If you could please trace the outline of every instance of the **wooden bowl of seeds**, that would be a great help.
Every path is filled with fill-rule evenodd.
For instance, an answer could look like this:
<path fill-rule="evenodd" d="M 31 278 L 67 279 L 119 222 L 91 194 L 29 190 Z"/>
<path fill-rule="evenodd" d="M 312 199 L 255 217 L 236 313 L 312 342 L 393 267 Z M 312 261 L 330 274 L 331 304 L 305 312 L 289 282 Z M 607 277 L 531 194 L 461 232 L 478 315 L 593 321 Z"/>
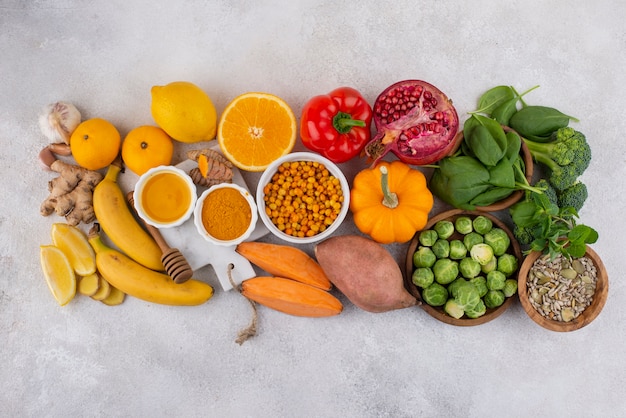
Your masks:
<path fill-rule="evenodd" d="M 518 279 L 518 291 L 521 305 L 530 318 L 539 325 L 549 330 L 559 332 L 568 332 L 580 329 L 592 322 L 600 313 L 606 302 L 608 291 L 608 277 L 606 269 L 597 253 L 588 246 L 585 256 L 577 259 L 568 259 L 560 255 L 550 261 L 550 256 L 537 251 L 531 252 L 524 260 L 520 268 Z"/>

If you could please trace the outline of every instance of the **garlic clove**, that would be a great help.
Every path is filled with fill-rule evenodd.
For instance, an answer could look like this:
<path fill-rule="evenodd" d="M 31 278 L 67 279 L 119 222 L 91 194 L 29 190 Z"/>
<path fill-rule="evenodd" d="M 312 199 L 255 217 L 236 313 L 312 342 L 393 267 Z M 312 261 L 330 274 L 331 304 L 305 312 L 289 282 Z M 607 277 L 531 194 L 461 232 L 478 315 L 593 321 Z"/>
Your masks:
<path fill-rule="evenodd" d="M 77 108 L 70 103 L 64 102 L 56 102 L 46 106 L 39 117 L 39 124 L 41 131 L 51 143 L 58 143 L 62 142 L 69 145 L 71 134 L 81 122 L 81 115 Z"/>

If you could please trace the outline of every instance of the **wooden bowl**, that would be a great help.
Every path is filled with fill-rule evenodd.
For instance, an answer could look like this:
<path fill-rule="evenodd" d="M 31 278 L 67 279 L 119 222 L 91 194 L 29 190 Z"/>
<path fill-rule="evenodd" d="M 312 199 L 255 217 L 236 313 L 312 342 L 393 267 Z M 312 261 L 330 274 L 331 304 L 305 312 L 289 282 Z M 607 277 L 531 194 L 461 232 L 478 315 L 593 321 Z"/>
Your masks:
<path fill-rule="evenodd" d="M 607 299 L 609 283 L 606 268 L 597 253 L 587 246 L 586 256 L 592 261 L 596 268 L 597 272 L 597 279 L 596 288 L 592 302 L 581 314 L 570 322 L 566 322 L 549 319 L 540 314 L 534 307 L 529 300 L 527 281 L 529 272 L 535 262 L 542 254 L 542 252 L 536 251 L 531 252 L 524 260 L 520 268 L 518 275 L 518 291 L 520 302 L 524 310 L 533 321 L 542 327 L 549 330 L 559 332 L 568 332 L 577 330 L 589 324 L 599 315 L 605 304 Z"/>
<path fill-rule="evenodd" d="M 451 325 L 460 326 L 473 326 L 483 324 L 493 320 L 506 311 L 516 297 L 515 295 L 508 297 L 502 305 L 496 308 L 488 309 L 484 315 L 475 319 L 464 317 L 457 319 L 452 317 L 445 313 L 443 306 L 439 307 L 434 307 L 423 301 L 420 290 L 412 281 L 412 274 L 414 270 L 413 259 L 413 255 L 419 244 L 418 238 L 421 231 L 418 231 L 410 242 L 407 253 L 404 275 L 404 283 L 407 290 L 421 302 L 420 306 L 430 315 L 440 321 Z M 487 217 L 493 222 L 494 227 L 498 227 L 505 231 L 510 239 L 511 243 L 506 253 L 513 254 L 518 260 L 518 265 L 521 266 L 523 259 L 521 249 L 511 230 L 500 220 L 491 214 L 475 211 L 467 211 L 459 209 L 455 209 L 443 212 L 431 218 L 426 225 L 423 230 L 430 229 L 440 220 L 449 220 L 453 222 L 460 216 L 467 216 L 473 219 L 480 215 Z M 458 239 L 462 239 L 462 235 L 456 231 L 448 240 Z M 516 279 L 519 271 L 519 266 L 518 271 L 512 274 L 509 278 Z"/>

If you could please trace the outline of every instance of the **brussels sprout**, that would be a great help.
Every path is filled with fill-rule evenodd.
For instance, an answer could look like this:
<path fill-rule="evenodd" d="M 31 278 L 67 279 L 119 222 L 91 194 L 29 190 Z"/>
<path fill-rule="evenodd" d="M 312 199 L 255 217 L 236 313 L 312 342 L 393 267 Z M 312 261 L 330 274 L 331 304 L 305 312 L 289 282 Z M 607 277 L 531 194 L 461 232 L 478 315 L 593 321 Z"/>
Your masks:
<path fill-rule="evenodd" d="M 504 293 L 500 290 L 489 290 L 483 299 L 485 305 L 489 308 L 496 308 L 500 306 L 504 303 L 505 299 Z"/>
<path fill-rule="evenodd" d="M 518 267 L 518 259 L 513 254 L 506 253 L 497 258 L 497 270 L 503 273 L 508 277 L 512 275 L 516 271 Z"/>
<path fill-rule="evenodd" d="M 473 246 L 470 252 L 471 258 L 478 262 L 480 265 L 484 265 L 490 262 L 494 257 L 494 253 L 492 248 L 489 244 L 481 243 Z"/>
<path fill-rule="evenodd" d="M 433 283 L 434 279 L 434 275 L 432 271 L 429 267 L 420 267 L 415 270 L 412 275 L 412 281 L 417 287 L 425 288 L 429 286 Z"/>
<path fill-rule="evenodd" d="M 428 305 L 435 306 L 441 306 L 445 304 L 448 299 L 448 293 L 445 287 L 435 282 L 423 290 L 421 295 L 423 299 Z"/>
<path fill-rule="evenodd" d="M 431 267 L 435 263 L 436 259 L 435 255 L 430 247 L 420 246 L 417 250 L 413 255 L 413 263 L 416 268 L 425 267 Z"/>
<path fill-rule="evenodd" d="M 492 229 L 493 223 L 490 219 L 483 215 L 478 215 L 480 216 L 475 217 L 473 221 L 472 222 L 474 231 L 482 235 L 486 234 L 486 233 Z"/>
<path fill-rule="evenodd" d="M 499 256 L 503 255 L 509 247 L 510 243 L 510 239 L 506 232 L 502 228 L 494 227 L 488 232 L 484 236 L 484 242 L 492 247 L 494 255 Z"/>
<path fill-rule="evenodd" d="M 483 316 L 486 312 L 486 306 L 482 299 L 480 300 L 478 304 L 475 306 L 469 309 L 465 310 L 465 313 L 469 318 L 474 319 Z"/>
<path fill-rule="evenodd" d="M 476 232 L 470 232 L 463 237 L 463 242 L 469 252 L 471 249 L 475 244 L 483 243 L 484 241 L 483 236 L 479 234 Z"/>
<path fill-rule="evenodd" d="M 456 231 L 464 235 L 469 233 L 472 232 L 473 228 L 472 222 L 471 218 L 470 218 L 466 216 L 458 216 L 460 217 L 456 218 L 455 223 L 454 223 Z"/>
<path fill-rule="evenodd" d="M 454 228 L 454 224 L 450 221 L 446 220 L 441 220 L 436 223 L 433 228 L 437 232 L 439 239 L 448 239 L 455 232 Z"/>
<path fill-rule="evenodd" d="M 478 276 L 469 280 L 470 283 L 475 286 L 478 291 L 481 298 L 485 296 L 489 289 L 488 290 L 486 279 L 484 276 Z"/>
<path fill-rule="evenodd" d="M 484 274 L 488 274 L 491 271 L 496 270 L 497 266 L 497 259 L 498 258 L 494 257 L 486 264 L 481 266 L 481 269 Z"/>
<path fill-rule="evenodd" d="M 503 291 L 505 297 L 510 297 L 514 295 L 517 291 L 518 287 L 518 284 L 517 280 L 513 279 L 508 279 L 505 281 L 505 285 L 502 291 Z"/>
<path fill-rule="evenodd" d="M 447 259 L 440 259 L 436 261 L 433 267 L 433 271 L 436 282 L 440 284 L 446 285 L 454 281 L 457 277 L 459 272 L 458 267 L 458 262 L 445 258 Z"/>
<path fill-rule="evenodd" d="M 477 305 L 481 300 L 478 291 L 475 286 L 467 282 L 466 283 L 458 287 L 456 296 L 454 299 L 457 303 L 457 304 L 465 309 L 470 309 Z"/>
<path fill-rule="evenodd" d="M 456 319 L 460 319 L 464 314 L 464 309 L 453 299 L 448 299 L 445 304 L 444 307 L 444 311 L 450 316 Z"/>
<path fill-rule="evenodd" d="M 461 259 L 459 263 L 459 270 L 462 276 L 468 279 L 473 278 L 477 276 L 481 273 L 481 267 L 479 263 L 470 257 L 466 257 Z"/>
<path fill-rule="evenodd" d="M 489 290 L 501 290 L 505 287 L 506 276 L 501 272 L 495 270 L 489 273 L 488 273 L 486 278 L 487 282 L 487 286 Z"/>
<path fill-rule="evenodd" d="M 455 260 L 459 260 L 467 256 L 467 249 L 461 240 L 453 240 L 451 241 L 450 242 L 450 251 L 449 256 L 450 258 Z"/>
<path fill-rule="evenodd" d="M 448 240 L 447 239 L 443 239 L 439 238 L 434 244 L 433 243 L 432 250 L 434 254 L 437 258 L 447 258 L 449 257 L 450 249 L 450 244 Z"/>
<path fill-rule="evenodd" d="M 462 277 L 459 277 L 456 279 L 447 286 L 447 288 L 449 295 L 453 298 L 457 296 L 457 290 L 462 286 L 467 283 L 468 283 L 468 281 Z"/>
<path fill-rule="evenodd" d="M 438 235 L 436 231 L 429 229 L 430 230 L 425 230 L 420 232 L 418 239 L 421 245 L 430 247 L 431 246 L 435 243 L 438 238 Z"/>

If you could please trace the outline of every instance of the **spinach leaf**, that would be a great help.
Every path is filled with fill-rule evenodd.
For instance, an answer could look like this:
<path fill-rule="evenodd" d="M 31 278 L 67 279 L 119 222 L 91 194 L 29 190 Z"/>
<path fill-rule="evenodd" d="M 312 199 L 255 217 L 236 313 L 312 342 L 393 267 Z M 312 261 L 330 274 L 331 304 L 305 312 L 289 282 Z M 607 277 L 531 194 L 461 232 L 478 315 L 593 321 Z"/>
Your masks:
<path fill-rule="evenodd" d="M 486 191 L 474 197 L 469 203 L 475 206 L 486 206 L 490 205 L 511 195 L 515 190 L 511 188 L 505 187 L 492 187 Z"/>
<path fill-rule="evenodd" d="M 477 160 L 468 156 L 457 156 L 455 157 L 448 157 L 439 161 L 439 168 L 434 171 L 429 184 L 430 191 L 444 201 L 458 208 L 469 209 L 474 209 L 467 203 L 472 199 L 479 194 L 487 190 L 490 186 L 488 183 L 490 175 L 486 167 Z"/>
<path fill-rule="evenodd" d="M 502 125 L 508 126 L 510 119 L 517 111 L 517 104 L 519 100 L 519 97 L 515 97 L 505 101 L 500 104 L 491 112 L 490 116 L 495 120 Z"/>
<path fill-rule="evenodd" d="M 515 171 L 511 162 L 507 158 L 503 158 L 499 163 L 492 167 L 487 168 L 490 174 L 489 183 L 494 186 L 508 188 L 512 189 L 515 188 Z"/>
<path fill-rule="evenodd" d="M 480 162 L 487 166 L 494 166 L 504 157 L 508 144 L 506 135 L 501 125 L 493 119 L 480 115 L 474 115 L 465 122 L 464 131 L 465 140 L 472 152 Z M 466 135 L 465 126 L 468 127 L 469 132 Z"/>
<path fill-rule="evenodd" d="M 496 107 L 502 103 L 515 97 L 516 95 L 514 91 L 510 86 L 505 86 L 503 85 L 494 87 L 485 92 L 479 99 L 478 104 L 478 110 L 471 113 L 481 113 L 490 114 Z"/>
<path fill-rule="evenodd" d="M 522 142 L 520 136 L 514 132 L 510 131 L 506 133 L 507 144 L 507 148 L 505 153 L 505 157 L 513 164 L 513 163 L 519 156 L 521 148 Z"/>
<path fill-rule="evenodd" d="M 578 120 L 570 116 L 566 115 L 554 108 L 543 106 L 526 106 L 515 113 L 511 118 L 508 125 L 524 137 L 534 136 L 539 137 L 544 137 L 548 136 L 559 129 L 568 126 L 570 120 Z"/>

